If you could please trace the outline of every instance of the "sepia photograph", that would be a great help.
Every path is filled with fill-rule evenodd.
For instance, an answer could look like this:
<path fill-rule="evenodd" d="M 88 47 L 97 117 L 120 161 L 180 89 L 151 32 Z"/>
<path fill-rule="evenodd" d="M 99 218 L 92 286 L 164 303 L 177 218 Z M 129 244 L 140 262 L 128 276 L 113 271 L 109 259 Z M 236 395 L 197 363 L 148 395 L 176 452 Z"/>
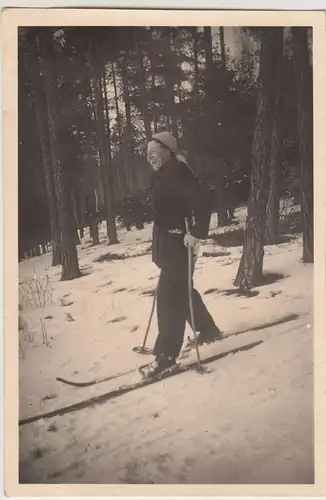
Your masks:
<path fill-rule="evenodd" d="M 127 25 L 19 24 L 16 34 L 17 51 L 18 307 L 17 357 L 18 375 L 18 481 L 20 485 L 315 485 L 314 376 L 314 230 L 316 226 L 314 198 L 314 63 L 315 37 L 313 25 L 186 25 L 174 25 Z"/>

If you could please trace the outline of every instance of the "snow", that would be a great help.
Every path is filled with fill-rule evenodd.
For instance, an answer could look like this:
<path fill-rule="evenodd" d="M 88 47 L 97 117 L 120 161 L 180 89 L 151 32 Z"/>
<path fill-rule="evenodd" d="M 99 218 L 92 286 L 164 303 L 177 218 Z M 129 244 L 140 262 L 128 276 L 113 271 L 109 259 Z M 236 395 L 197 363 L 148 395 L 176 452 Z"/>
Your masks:
<path fill-rule="evenodd" d="M 25 483 L 184 484 L 308 484 L 314 483 L 313 439 L 313 266 L 301 263 L 302 245 L 301 236 L 296 236 L 281 244 L 265 248 L 264 273 L 277 273 L 285 277 L 256 288 L 258 295 L 250 297 L 222 293 L 232 288 L 243 247 L 220 247 L 211 239 L 204 245 L 197 263 L 195 282 L 216 322 L 227 338 L 221 342 L 199 348 L 202 360 L 215 355 L 216 359 L 205 366 L 210 370 L 203 375 L 190 371 L 92 407 L 19 426 L 20 481 Z M 91 248 L 88 234 L 78 249 L 80 265 L 84 273 L 82 278 L 68 282 L 60 282 L 60 267 L 51 267 L 51 254 L 25 260 L 19 264 L 19 279 L 26 292 L 21 292 L 21 319 L 25 326 L 21 339 L 21 355 L 19 363 L 19 415 L 21 419 L 63 407 L 102 394 L 139 379 L 136 370 L 124 376 L 87 388 L 70 387 L 56 381 L 56 377 L 85 381 L 134 369 L 153 358 L 132 352 L 132 348 L 142 344 L 153 300 L 152 294 L 157 282 L 158 272 L 150 258 L 151 224 L 142 230 L 127 232 L 119 228 L 119 245 L 106 246 L 105 228 L 101 226 L 101 244 Z M 42 345 L 41 310 L 31 296 L 33 272 L 41 284 L 46 272 L 52 285 L 44 311 L 44 320 L 49 346 Z M 217 230 L 214 216 L 210 227 L 214 234 L 235 230 L 244 224 L 245 208 L 236 211 L 237 221 L 233 226 Z M 110 253 L 130 256 L 122 260 L 95 262 L 100 256 Z M 147 347 L 153 346 L 156 333 L 156 318 L 154 314 Z M 195 351 L 184 353 L 184 362 L 195 361 Z M 279 320 L 279 324 L 265 328 L 249 329 Z M 187 325 L 185 339 L 193 334 Z M 218 359 L 217 355 L 230 351 L 229 355 Z M 202 256 L 216 253 L 221 256 Z"/>

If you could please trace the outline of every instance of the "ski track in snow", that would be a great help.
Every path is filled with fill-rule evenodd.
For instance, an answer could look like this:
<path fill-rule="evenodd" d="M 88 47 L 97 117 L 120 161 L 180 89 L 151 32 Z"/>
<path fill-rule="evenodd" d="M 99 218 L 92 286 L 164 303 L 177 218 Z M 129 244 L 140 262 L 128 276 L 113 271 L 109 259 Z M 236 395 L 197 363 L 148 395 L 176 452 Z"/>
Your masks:
<path fill-rule="evenodd" d="M 259 483 L 313 483 L 313 305 L 312 266 L 301 263 L 302 243 L 300 236 L 286 243 L 265 247 L 264 272 L 284 275 L 280 279 L 257 288 L 258 295 L 249 298 L 222 293 L 232 288 L 243 246 L 221 248 L 212 239 L 202 246 L 202 254 L 197 263 L 195 282 L 215 320 L 226 335 L 295 314 L 297 318 L 265 329 L 249 331 L 199 349 L 203 359 L 260 341 L 257 346 L 209 363 L 210 372 L 202 375 L 192 371 L 170 378 L 104 403 L 75 412 L 19 427 L 20 481 L 28 483 L 214 484 Z M 30 335 L 23 342 L 19 378 L 19 415 L 21 419 L 63 407 L 110 391 L 139 379 L 137 372 L 87 388 L 68 387 L 56 381 L 57 376 L 80 381 L 109 376 L 134 368 L 151 360 L 151 356 L 142 356 L 132 351 L 133 346 L 142 344 L 153 299 L 152 294 L 157 282 L 158 272 L 150 258 L 151 224 L 140 231 L 119 231 L 120 245 L 107 246 L 103 224 L 101 225 L 101 245 L 91 248 L 87 235 L 78 251 L 84 277 L 70 282 L 60 282 L 60 267 L 51 268 L 51 254 L 20 262 L 20 282 L 36 273 L 41 277 L 45 271 L 51 278 L 53 303 L 46 306 L 44 316 L 50 347 L 42 345 L 39 308 L 25 308 L 21 314 Z M 107 262 L 94 262 L 99 256 L 110 253 L 142 256 Z M 224 230 L 237 230 L 244 221 L 245 209 L 238 209 L 236 224 Z M 156 334 L 156 319 L 154 315 L 147 346 L 152 347 Z M 185 363 L 196 359 L 193 351 L 186 354 Z M 216 230 L 216 220 L 212 216 L 213 233 L 224 233 L 223 229 Z M 192 333 L 187 325 L 185 340 Z"/>

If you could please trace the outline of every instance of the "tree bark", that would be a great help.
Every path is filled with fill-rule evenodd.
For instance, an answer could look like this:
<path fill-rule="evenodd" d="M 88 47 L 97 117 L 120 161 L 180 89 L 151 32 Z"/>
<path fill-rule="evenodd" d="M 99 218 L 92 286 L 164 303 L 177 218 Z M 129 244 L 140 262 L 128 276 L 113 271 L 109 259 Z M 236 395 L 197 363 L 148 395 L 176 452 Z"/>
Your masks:
<path fill-rule="evenodd" d="M 178 131 L 176 111 L 175 105 L 174 92 L 174 86 L 173 69 L 172 62 L 171 37 L 170 33 L 166 38 L 167 55 L 167 59 L 166 63 L 167 69 L 165 73 L 165 81 L 167 104 L 167 116 L 170 130 L 175 137 L 178 138 Z"/>
<path fill-rule="evenodd" d="M 78 228 L 79 229 L 81 224 L 80 221 L 78 210 L 78 198 L 76 193 L 76 189 L 75 187 L 71 189 L 71 198 L 73 211 L 76 240 L 76 245 L 80 245 L 80 240 L 78 232 Z"/>
<path fill-rule="evenodd" d="M 194 85 L 193 90 L 194 102 L 196 103 L 198 99 L 199 74 L 198 55 L 198 34 L 196 26 L 195 28 L 192 28 L 193 43 L 194 59 Z"/>
<path fill-rule="evenodd" d="M 48 115 L 49 133 L 53 167 L 54 177 L 54 182 L 58 212 L 58 218 L 61 236 L 61 245 L 62 253 L 61 260 L 62 268 L 61 281 L 70 280 L 80 277 L 81 273 L 79 268 L 75 237 L 76 237 L 71 203 L 67 177 L 66 173 L 61 162 L 57 137 L 57 131 L 54 90 L 55 82 L 55 77 L 52 70 L 53 64 L 52 58 L 48 60 L 48 53 L 43 60 L 44 66 L 45 88 L 46 106 Z M 52 41 L 49 34 L 47 41 L 47 45 L 51 47 Z M 42 43 L 45 43 L 43 38 Z"/>
<path fill-rule="evenodd" d="M 102 84 L 103 89 L 104 97 L 106 125 L 106 131 L 108 148 L 107 149 L 110 161 L 112 160 L 111 136 L 110 121 L 110 117 L 108 100 L 107 89 L 107 82 L 105 70 L 104 68 L 103 77 L 103 86 Z"/>
<path fill-rule="evenodd" d="M 154 133 L 156 134 L 158 131 L 158 120 L 157 113 L 155 105 L 155 101 L 154 103 L 153 114 L 153 125 Z M 153 73 L 151 80 L 151 88 L 153 92 L 156 87 L 156 81 L 155 76 Z"/>
<path fill-rule="evenodd" d="M 277 53 L 276 70 L 276 86 L 275 109 L 271 138 L 270 159 L 269 184 L 269 189 L 267 205 L 267 215 L 265 235 L 265 244 L 276 244 L 279 233 L 279 206 L 280 202 L 279 183 L 279 174 L 280 144 L 280 121 L 281 99 L 282 62 L 283 60 L 283 30 L 277 32 L 277 39 L 275 36 L 275 41 Z"/>
<path fill-rule="evenodd" d="M 113 83 L 114 91 L 115 102 L 116 114 L 118 130 L 119 142 L 120 149 L 121 148 L 122 142 L 122 125 L 120 112 L 119 107 L 118 96 L 116 78 L 115 70 L 113 62 L 111 62 L 111 67 Z"/>
<path fill-rule="evenodd" d="M 218 226 L 221 227 L 225 226 L 229 224 L 228 209 L 226 195 L 226 189 L 223 171 L 218 173 L 218 180 L 216 185 L 217 199 L 217 210 L 218 222 Z"/>
<path fill-rule="evenodd" d="M 207 117 L 210 124 L 212 121 L 213 105 L 214 107 L 213 101 L 214 97 L 212 94 L 212 90 L 211 79 L 213 71 L 212 35 L 210 27 L 204 27 L 204 37 L 205 59 L 206 70 L 205 74 L 206 94 L 206 99 Z M 218 225 L 219 227 L 227 225 L 229 221 L 228 217 L 226 200 L 224 176 L 224 166 L 221 164 L 217 166 L 212 166 L 212 168 L 216 169 L 216 183 L 215 185 L 217 197 L 217 203 Z M 211 136 L 210 141 L 213 145 L 215 137 Z M 213 164 L 217 161 L 212 157 L 212 162 Z M 209 132 L 211 135 L 213 129 L 210 126 L 211 130 Z"/>
<path fill-rule="evenodd" d="M 122 122 L 119 107 L 118 93 L 117 88 L 116 73 L 113 62 L 111 62 L 111 67 L 113 83 L 114 92 L 115 100 L 116 115 L 118 132 L 119 142 L 119 147 L 123 165 L 123 175 L 125 183 L 125 187 L 129 193 L 130 190 L 127 161 L 123 144 L 122 131 Z"/>
<path fill-rule="evenodd" d="M 220 43 L 221 59 L 223 67 L 226 68 L 226 55 L 225 46 L 224 31 L 224 27 L 220 27 L 219 29 L 220 35 Z"/>
<path fill-rule="evenodd" d="M 49 141 L 48 128 L 48 123 L 46 113 L 46 103 L 42 96 L 44 95 L 41 82 L 43 71 L 44 73 L 42 58 L 40 54 L 37 54 L 38 65 L 39 71 L 34 80 L 34 91 L 33 95 L 39 134 L 43 167 L 44 171 L 47 198 L 49 207 L 52 244 L 52 266 L 56 266 L 61 264 L 61 237 L 58 219 L 57 204 L 55 194 L 52 161 Z"/>
<path fill-rule="evenodd" d="M 275 39 L 278 35 L 277 32 L 282 28 L 264 28 L 261 39 L 260 60 L 260 85 L 259 89 L 256 116 L 256 125 L 252 153 L 252 165 L 250 191 L 244 244 L 242 257 L 234 284 L 242 289 L 247 289 L 259 283 L 262 277 L 264 250 L 264 241 L 266 222 L 266 207 L 268 191 L 268 181 L 271 138 L 274 115 L 276 89 L 275 82 L 275 77 L 277 58 Z"/>
<path fill-rule="evenodd" d="M 89 231 L 93 241 L 93 245 L 99 244 L 99 237 L 98 226 L 96 218 L 96 212 L 97 208 L 95 190 L 96 183 L 95 181 L 97 174 L 97 166 L 93 155 L 92 140 L 92 135 L 91 118 L 88 113 L 86 106 L 84 109 L 84 122 L 86 126 L 85 150 L 87 161 L 84 171 L 83 188 L 84 207 L 86 216 L 86 222 L 89 226 Z"/>
<path fill-rule="evenodd" d="M 131 106 L 129 86 L 128 73 L 126 65 L 126 60 L 123 58 L 120 63 L 119 66 L 122 84 L 123 99 L 125 108 L 126 126 L 124 131 L 125 145 L 125 152 L 124 159 L 125 165 L 128 190 L 131 193 L 137 186 L 137 179 L 136 172 L 134 168 L 134 163 L 135 155 L 133 141 L 133 131 L 131 111 Z"/>
<path fill-rule="evenodd" d="M 135 34 L 135 43 L 137 55 L 139 63 L 140 70 L 141 76 L 139 89 L 140 89 L 141 106 L 146 137 L 147 141 L 150 141 L 152 136 L 150 120 L 147 109 L 148 109 L 148 100 L 146 88 L 146 72 L 144 67 L 144 63 L 142 49 L 141 41 L 139 35 L 139 28 L 134 28 Z"/>
<path fill-rule="evenodd" d="M 206 71 L 210 74 L 212 70 L 213 66 L 213 57 L 212 44 L 212 40 L 211 27 L 204 27 L 204 39 L 205 53 Z"/>
<path fill-rule="evenodd" d="M 98 225 L 96 217 L 96 200 L 95 193 L 94 189 L 91 189 L 88 193 L 86 198 L 87 210 L 89 217 L 88 224 L 89 222 L 89 229 L 90 235 L 92 239 L 92 245 L 94 246 L 99 244 L 100 243 Z"/>
<path fill-rule="evenodd" d="M 102 93 L 104 96 L 104 105 L 106 120 L 106 126 L 107 148 L 105 149 L 106 153 L 106 160 L 108 167 L 107 172 L 108 182 L 110 194 L 109 198 L 110 210 L 110 215 L 111 213 L 113 218 L 114 224 L 114 230 L 116 235 L 115 222 L 115 217 L 114 219 L 115 211 L 115 196 L 114 189 L 115 177 L 113 172 L 112 157 L 111 139 L 110 120 L 108 100 L 107 91 L 107 84 L 106 79 L 105 68 L 103 75 Z M 111 227 L 111 235 L 113 230 Z"/>
<path fill-rule="evenodd" d="M 309 53 L 307 32 L 307 28 L 296 27 L 292 29 L 294 67 L 295 75 L 295 85 L 297 109 L 297 119 L 299 151 L 301 175 L 301 208 L 303 231 L 303 262 L 313 263 L 314 259 L 314 228 L 313 199 L 313 94 L 312 69 L 309 60 Z"/>
<path fill-rule="evenodd" d="M 99 80 L 101 76 L 96 66 L 96 62 L 93 56 L 93 49 L 90 47 L 89 54 L 89 60 L 92 84 L 94 91 L 94 100 L 96 120 L 100 157 L 100 166 L 104 197 L 106 223 L 107 227 L 107 234 L 110 245 L 118 243 L 115 221 L 111 208 L 112 198 L 112 191 L 109 180 L 109 167 L 108 156 L 105 145 L 105 129 L 104 118 L 103 99 Z"/>
<path fill-rule="evenodd" d="M 106 127 L 106 132 L 108 144 L 108 152 L 109 160 L 110 164 L 109 175 L 110 184 L 112 192 L 112 212 L 114 211 L 115 203 L 116 202 L 115 195 L 115 188 L 114 190 L 115 183 L 120 173 L 114 170 L 113 166 L 112 145 L 111 134 L 110 115 L 108 93 L 107 88 L 108 82 L 107 78 L 106 69 L 104 69 L 103 79 L 104 99 L 105 105 Z"/>

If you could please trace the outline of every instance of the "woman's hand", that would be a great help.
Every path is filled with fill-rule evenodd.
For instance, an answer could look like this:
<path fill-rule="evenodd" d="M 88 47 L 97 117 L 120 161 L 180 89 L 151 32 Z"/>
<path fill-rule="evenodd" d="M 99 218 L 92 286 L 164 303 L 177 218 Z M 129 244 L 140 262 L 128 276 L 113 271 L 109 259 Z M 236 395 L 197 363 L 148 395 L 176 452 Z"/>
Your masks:
<path fill-rule="evenodd" d="M 199 244 L 199 239 L 198 239 L 190 234 L 191 233 L 187 233 L 184 237 L 184 244 L 187 248 L 189 247 L 193 249 L 195 249 Z"/>

